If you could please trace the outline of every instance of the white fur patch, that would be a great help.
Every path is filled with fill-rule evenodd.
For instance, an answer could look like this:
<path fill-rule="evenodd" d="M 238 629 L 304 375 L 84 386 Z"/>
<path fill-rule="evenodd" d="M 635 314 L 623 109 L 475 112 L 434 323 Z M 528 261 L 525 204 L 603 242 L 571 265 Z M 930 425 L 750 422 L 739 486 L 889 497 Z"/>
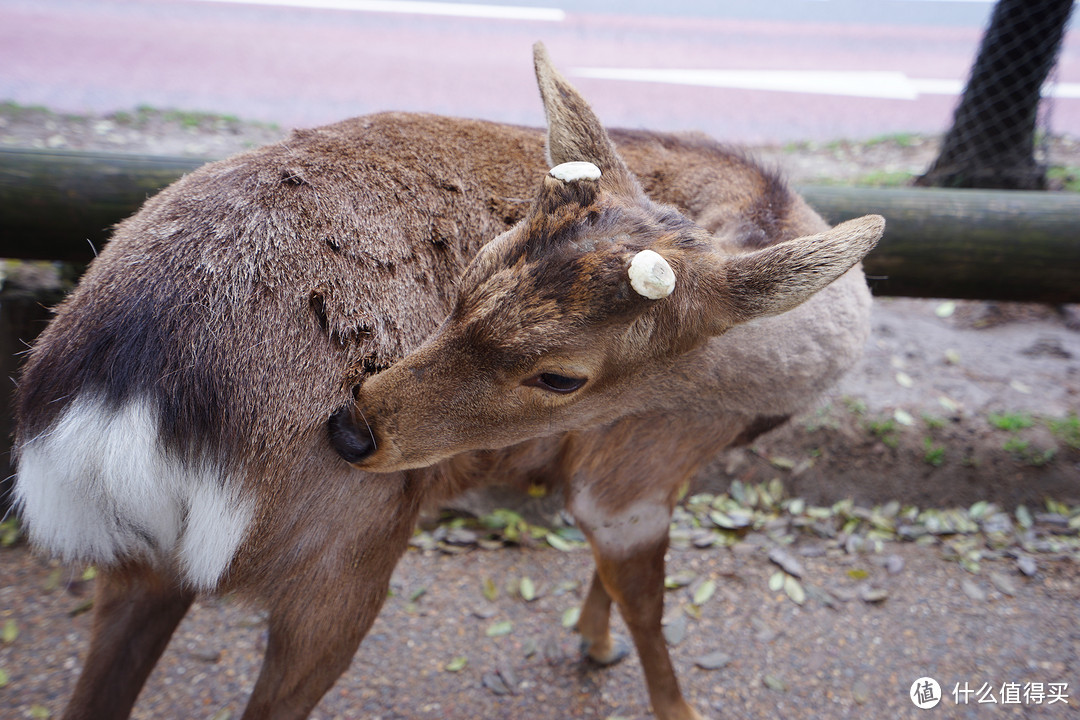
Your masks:
<path fill-rule="evenodd" d="M 652 250 L 646 249 L 637 253 L 632 260 L 628 271 L 632 288 L 641 295 L 650 299 L 658 299 L 669 296 L 673 291 L 676 279 L 674 272 L 664 257 Z"/>
<path fill-rule="evenodd" d="M 610 557 L 627 557 L 640 547 L 652 545 L 661 541 L 669 532 L 671 517 L 663 494 L 651 499 L 639 499 L 627 507 L 617 511 L 608 511 L 601 508 L 593 496 L 591 488 L 585 487 L 574 495 L 569 506 L 571 512 L 579 523 L 588 532 L 593 545 Z"/>
<path fill-rule="evenodd" d="M 551 176 L 564 182 L 573 182 L 581 180 L 598 180 L 602 175 L 601 170 L 593 163 L 581 161 L 574 161 L 560 164 L 550 169 L 549 173 Z"/>
<path fill-rule="evenodd" d="M 253 512 L 253 501 L 242 497 L 238 483 L 210 464 L 191 467 L 163 452 L 155 412 L 146 400 L 135 400 L 112 412 L 100 400 L 82 397 L 74 401 L 46 432 L 22 445 L 14 494 L 33 543 L 68 562 L 109 564 L 130 557 L 177 565 L 184 579 L 195 588 L 207 590 L 216 586 L 244 537 Z"/>

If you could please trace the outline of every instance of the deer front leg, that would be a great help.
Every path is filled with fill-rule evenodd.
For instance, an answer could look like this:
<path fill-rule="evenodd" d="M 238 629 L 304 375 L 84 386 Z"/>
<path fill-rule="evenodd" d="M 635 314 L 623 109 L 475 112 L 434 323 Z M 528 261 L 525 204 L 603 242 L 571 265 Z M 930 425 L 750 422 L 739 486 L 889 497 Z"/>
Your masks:
<path fill-rule="evenodd" d="M 628 552 L 622 549 L 606 547 L 590 537 L 597 566 L 597 575 L 618 607 L 630 631 L 641 661 L 654 713 L 661 720 L 702 720 L 700 715 L 685 700 L 680 689 L 661 629 L 663 609 L 665 555 L 668 543 L 666 530 L 663 537 L 647 545 L 639 545 Z"/>
<path fill-rule="evenodd" d="M 175 629 L 196 596 L 148 567 L 142 565 L 100 570 L 96 580 L 93 621 L 90 648 L 73 695 L 62 717 L 66 720 L 121 720 L 129 716 L 137 696 Z"/>

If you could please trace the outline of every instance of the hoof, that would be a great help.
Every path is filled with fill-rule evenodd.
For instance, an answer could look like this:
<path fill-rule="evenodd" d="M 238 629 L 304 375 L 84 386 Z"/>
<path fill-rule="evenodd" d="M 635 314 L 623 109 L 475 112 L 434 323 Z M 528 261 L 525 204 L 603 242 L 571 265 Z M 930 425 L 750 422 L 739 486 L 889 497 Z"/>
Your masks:
<path fill-rule="evenodd" d="M 583 638 L 581 641 L 581 652 L 591 661 L 602 666 L 609 666 L 618 663 L 629 655 L 631 648 L 630 644 L 624 637 L 617 635 L 612 635 L 610 641 L 610 646 L 606 652 L 595 652 L 592 643 L 588 640 Z"/>

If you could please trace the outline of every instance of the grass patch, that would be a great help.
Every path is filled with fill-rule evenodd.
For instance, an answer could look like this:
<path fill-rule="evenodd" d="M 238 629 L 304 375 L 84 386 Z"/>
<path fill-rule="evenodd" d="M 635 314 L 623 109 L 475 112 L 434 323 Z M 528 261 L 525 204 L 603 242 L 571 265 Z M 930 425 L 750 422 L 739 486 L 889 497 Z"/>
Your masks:
<path fill-rule="evenodd" d="M 1068 166 L 1051 166 L 1046 171 L 1047 179 L 1052 183 L 1059 183 L 1064 190 L 1072 192 L 1080 192 L 1080 167 Z"/>
<path fill-rule="evenodd" d="M 894 449 L 898 447 L 899 441 L 898 435 L 899 427 L 896 421 L 890 417 L 882 420 L 870 420 L 866 422 L 866 429 L 873 435 L 878 438 L 880 442 L 890 448 Z"/>
<path fill-rule="evenodd" d="M 939 467 L 945 462 L 945 447 L 942 445 L 936 445 L 929 436 L 924 439 L 924 461 L 929 464 L 935 467 Z"/>
<path fill-rule="evenodd" d="M 907 148 L 915 146 L 921 139 L 921 137 L 911 132 L 901 132 L 899 133 L 887 134 L 875 137 L 870 139 L 865 142 L 866 147 L 872 147 L 877 145 L 890 144 L 902 148 Z"/>
<path fill-rule="evenodd" d="M 992 426 L 1000 430 L 1012 432 L 1032 427 L 1034 424 L 1034 419 L 1029 415 L 1025 413 L 992 413 L 988 416 L 988 420 Z"/>
<path fill-rule="evenodd" d="M 1045 423 L 1055 437 L 1065 445 L 1075 450 L 1080 450 L 1080 417 L 1076 414 L 1072 414 L 1060 419 L 1046 418 Z"/>
<path fill-rule="evenodd" d="M 932 431 L 940 430 L 945 428 L 947 424 L 946 419 L 940 417 L 927 414 L 923 414 L 922 418 L 928 429 Z"/>
<path fill-rule="evenodd" d="M 1003 445 L 1002 449 L 1011 454 L 1016 461 L 1036 467 L 1041 467 L 1052 461 L 1056 454 L 1056 448 L 1042 449 L 1032 446 L 1030 442 L 1014 436 L 1009 438 Z"/>

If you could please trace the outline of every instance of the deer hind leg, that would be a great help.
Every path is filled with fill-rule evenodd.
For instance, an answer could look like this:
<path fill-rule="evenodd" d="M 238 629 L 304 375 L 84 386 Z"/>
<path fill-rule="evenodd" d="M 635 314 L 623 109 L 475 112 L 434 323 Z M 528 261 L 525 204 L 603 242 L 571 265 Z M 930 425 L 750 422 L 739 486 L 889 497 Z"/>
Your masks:
<path fill-rule="evenodd" d="M 194 600 L 195 594 L 146 566 L 139 565 L 99 571 L 96 581 L 90 648 L 73 695 L 63 715 L 64 720 L 106 720 L 127 718 L 149 674 L 167 645 L 172 634 Z"/>
<path fill-rule="evenodd" d="M 270 613 L 268 643 L 263 665 L 243 716 L 243 720 L 296 720 L 307 718 L 322 697 L 347 668 L 370 624 L 359 626 L 351 617 L 328 611 L 332 600 L 319 595 L 332 592 L 329 588 L 305 588 L 304 593 L 311 592 L 309 614 L 300 607 Z"/>
<path fill-rule="evenodd" d="M 293 560 L 287 571 L 274 564 L 259 587 L 253 589 L 269 609 L 268 641 L 263 664 L 242 718 L 246 720 L 298 720 L 306 718 L 346 669 L 387 598 L 392 571 L 406 547 L 419 510 L 418 501 L 426 482 L 408 483 L 390 475 L 357 483 L 353 471 L 343 471 L 356 491 L 328 508 L 327 503 L 302 500 L 295 505 L 305 510 L 295 524 L 311 534 L 294 536 L 279 527 L 278 547 L 309 548 L 310 554 Z M 404 494 L 399 490 L 406 485 L 415 491 Z"/>
<path fill-rule="evenodd" d="M 624 659 L 629 653 L 630 647 L 625 639 L 610 632 L 610 611 L 612 600 L 597 570 L 594 574 L 586 600 L 583 604 L 576 628 L 582 639 L 582 651 L 593 661 L 601 665 L 612 665 Z"/>

